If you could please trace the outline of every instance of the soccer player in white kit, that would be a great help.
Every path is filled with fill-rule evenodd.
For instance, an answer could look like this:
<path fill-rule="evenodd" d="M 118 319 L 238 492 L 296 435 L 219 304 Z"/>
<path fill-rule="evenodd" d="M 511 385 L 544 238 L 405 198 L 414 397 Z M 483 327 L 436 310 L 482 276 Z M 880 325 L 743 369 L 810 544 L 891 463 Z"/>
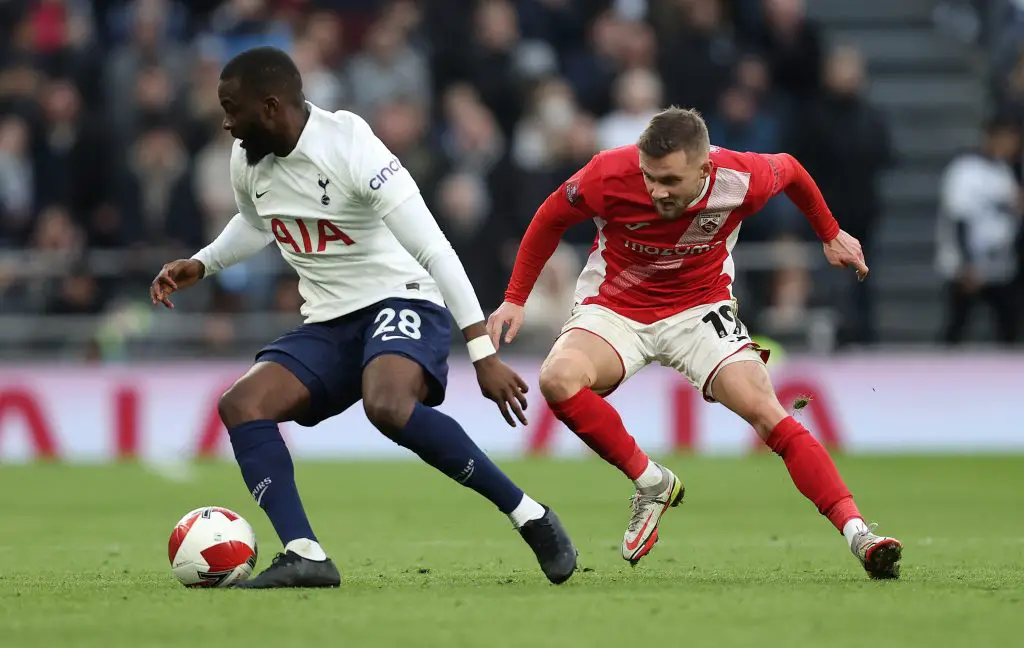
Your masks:
<path fill-rule="evenodd" d="M 231 178 L 239 212 L 215 241 L 192 257 L 167 263 L 151 285 L 151 300 L 173 307 L 168 295 L 249 257 L 275 240 L 284 259 L 298 272 L 305 323 L 260 350 L 253 367 L 222 396 L 218 408 L 246 484 L 275 527 L 285 548 L 268 569 L 237 587 L 252 588 L 339 586 L 340 574 L 317 541 L 299 498 L 290 456 L 277 424 L 289 420 L 309 427 L 362 401 L 369 420 L 384 434 L 454 480 L 478 492 L 508 516 L 533 551 L 549 581 L 563 583 L 575 571 L 577 551 L 554 512 L 527 496 L 480 450 L 456 421 L 433 408 L 444 400 L 451 329 L 448 308 L 463 332 L 483 395 L 496 402 L 509 425 L 515 426 L 513 415 L 525 424 L 526 383 L 499 359 L 485 329 L 484 316 L 464 268 L 426 206 L 412 177 L 358 115 L 343 111 L 329 114 L 304 100 L 300 74 L 286 53 L 262 46 L 237 55 L 223 69 L 218 93 L 225 116 L 223 125 L 236 139 L 231 158 Z"/>

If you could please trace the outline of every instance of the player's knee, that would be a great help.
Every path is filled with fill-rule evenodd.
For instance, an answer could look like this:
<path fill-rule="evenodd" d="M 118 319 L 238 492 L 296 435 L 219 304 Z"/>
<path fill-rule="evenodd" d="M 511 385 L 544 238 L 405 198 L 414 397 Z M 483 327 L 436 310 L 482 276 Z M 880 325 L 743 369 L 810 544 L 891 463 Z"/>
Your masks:
<path fill-rule="evenodd" d="M 368 419 L 377 429 L 386 435 L 391 436 L 404 428 L 411 416 L 416 400 L 406 395 L 382 390 L 378 392 L 364 395 L 363 403 L 365 412 Z"/>
<path fill-rule="evenodd" d="M 539 381 L 539 386 L 542 394 L 547 402 L 552 403 L 562 402 L 572 397 L 582 389 L 590 386 L 584 370 L 572 358 L 557 357 L 545 363 L 541 370 Z"/>
<path fill-rule="evenodd" d="M 253 398 L 245 393 L 249 390 L 236 384 L 227 390 L 220 398 L 218 402 L 218 413 L 225 427 L 229 429 L 248 422 L 268 418 L 259 411 L 258 399 Z"/>
<path fill-rule="evenodd" d="M 248 422 L 259 420 L 282 420 L 282 410 L 287 410 L 291 407 L 284 407 L 262 387 L 249 381 L 241 380 L 228 389 L 220 398 L 218 402 L 218 412 L 225 427 L 229 429 Z"/>

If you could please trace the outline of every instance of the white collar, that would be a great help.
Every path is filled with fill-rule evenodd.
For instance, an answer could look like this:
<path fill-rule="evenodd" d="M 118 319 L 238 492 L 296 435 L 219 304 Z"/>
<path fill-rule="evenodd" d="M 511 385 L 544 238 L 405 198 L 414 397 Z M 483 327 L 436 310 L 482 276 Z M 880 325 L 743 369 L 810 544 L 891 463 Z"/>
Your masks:
<path fill-rule="evenodd" d="M 710 184 L 710 173 L 705 179 L 703 186 L 701 191 L 695 199 L 688 204 L 686 209 L 690 209 L 697 205 L 706 195 Z"/>

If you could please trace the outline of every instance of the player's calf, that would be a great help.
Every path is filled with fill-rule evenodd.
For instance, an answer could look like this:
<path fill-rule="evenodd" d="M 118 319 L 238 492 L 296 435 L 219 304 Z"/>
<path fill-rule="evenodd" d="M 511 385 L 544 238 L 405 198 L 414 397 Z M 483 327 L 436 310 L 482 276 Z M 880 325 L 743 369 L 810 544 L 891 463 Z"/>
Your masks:
<path fill-rule="evenodd" d="M 553 514 L 527 495 L 501 471 L 473 441 L 458 423 L 447 415 L 422 403 L 428 392 L 422 368 L 409 358 L 391 353 L 374 359 L 363 372 L 364 409 L 375 426 L 395 442 L 417 454 L 422 460 L 455 481 L 481 494 L 507 515 L 533 549 L 546 575 L 554 582 L 562 582 L 570 576 L 575 566 L 575 549 Z"/>
<path fill-rule="evenodd" d="M 777 399 L 764 366 L 754 362 L 737 362 L 721 369 L 712 386 L 713 397 L 749 422 L 771 450 L 782 458 L 797 489 L 844 535 L 851 549 L 873 578 L 894 578 L 898 576 L 902 545 L 896 539 L 877 536 L 870 532 L 828 452 L 803 425 L 787 414 Z"/>
<path fill-rule="evenodd" d="M 293 463 L 288 449 L 281 435 L 277 422 L 297 416 L 308 406 L 310 397 L 308 390 L 296 376 L 283 366 L 274 362 L 259 362 L 220 398 L 219 412 L 228 432 L 237 463 L 253 497 L 270 519 L 286 550 L 301 558 L 313 561 L 324 561 L 327 557 L 318 543 L 305 512 L 295 484 Z"/>

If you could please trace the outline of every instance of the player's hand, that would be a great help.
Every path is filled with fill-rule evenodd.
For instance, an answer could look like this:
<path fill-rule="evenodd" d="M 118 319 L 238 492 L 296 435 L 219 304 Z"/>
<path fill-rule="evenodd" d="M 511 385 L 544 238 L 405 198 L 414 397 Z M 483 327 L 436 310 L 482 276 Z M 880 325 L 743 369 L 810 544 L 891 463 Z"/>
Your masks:
<path fill-rule="evenodd" d="M 839 233 L 834 239 L 823 244 L 825 257 L 832 266 L 843 268 L 854 267 L 859 281 L 863 281 L 869 273 L 869 269 L 866 263 L 860 242 L 854 237 L 841 229 Z"/>
<path fill-rule="evenodd" d="M 193 259 L 179 259 L 164 265 L 160 272 L 153 281 L 150 288 L 152 304 L 162 303 L 166 308 L 174 309 L 174 303 L 168 298 L 171 294 L 193 285 L 203 278 L 206 269 L 200 261 Z"/>
<path fill-rule="evenodd" d="M 529 424 L 524 412 L 527 408 L 527 401 L 525 394 L 528 390 L 528 386 L 524 380 L 507 365 L 499 359 L 497 355 L 491 355 L 474 363 L 481 392 L 487 398 L 495 402 L 508 424 L 512 427 L 517 427 L 512 414 L 524 425 Z"/>
<path fill-rule="evenodd" d="M 510 302 L 503 302 L 500 307 L 487 319 L 487 330 L 495 349 L 499 348 L 501 342 L 509 343 L 513 341 L 523 324 L 525 318 L 524 307 Z M 502 341 L 502 333 L 506 325 L 508 329 Z"/>

